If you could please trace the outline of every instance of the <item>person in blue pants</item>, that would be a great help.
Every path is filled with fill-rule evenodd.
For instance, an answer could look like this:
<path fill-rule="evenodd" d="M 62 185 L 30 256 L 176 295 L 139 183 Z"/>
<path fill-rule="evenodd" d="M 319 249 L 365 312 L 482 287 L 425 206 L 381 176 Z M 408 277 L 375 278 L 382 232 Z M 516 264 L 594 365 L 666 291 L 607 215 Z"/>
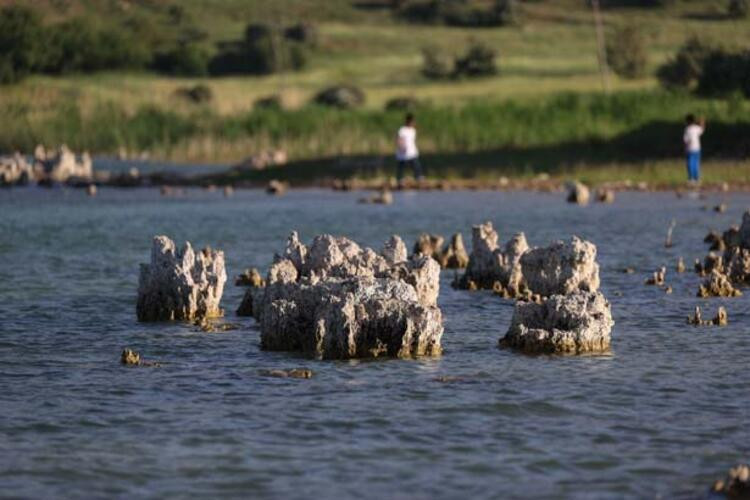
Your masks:
<path fill-rule="evenodd" d="M 686 127 L 684 133 L 683 140 L 685 148 L 686 156 L 688 179 L 690 183 L 698 183 L 700 179 L 701 145 L 701 137 L 705 130 L 705 119 L 701 118 L 697 120 L 694 114 L 688 114 L 686 117 Z"/>
<path fill-rule="evenodd" d="M 409 166 L 414 170 L 414 174 L 417 182 L 422 182 L 424 174 L 419 159 L 419 152 L 416 143 L 416 121 L 413 113 L 408 113 L 405 118 L 404 125 L 398 129 L 396 140 L 397 180 L 399 189 L 403 188 L 403 177 L 405 168 Z"/>

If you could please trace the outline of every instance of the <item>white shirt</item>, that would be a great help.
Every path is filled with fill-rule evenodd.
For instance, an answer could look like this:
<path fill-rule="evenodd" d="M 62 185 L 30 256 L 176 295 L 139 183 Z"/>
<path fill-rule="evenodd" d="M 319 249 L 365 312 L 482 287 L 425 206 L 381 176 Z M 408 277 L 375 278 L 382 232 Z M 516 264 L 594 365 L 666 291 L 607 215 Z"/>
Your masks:
<path fill-rule="evenodd" d="M 701 152 L 701 145 L 700 138 L 704 131 L 704 129 L 700 125 L 694 124 L 686 126 L 683 139 L 687 152 Z"/>
<path fill-rule="evenodd" d="M 398 130 L 397 137 L 397 145 L 396 158 L 400 161 L 408 161 L 417 158 L 419 154 L 416 144 L 416 128 L 409 126 L 403 126 Z"/>

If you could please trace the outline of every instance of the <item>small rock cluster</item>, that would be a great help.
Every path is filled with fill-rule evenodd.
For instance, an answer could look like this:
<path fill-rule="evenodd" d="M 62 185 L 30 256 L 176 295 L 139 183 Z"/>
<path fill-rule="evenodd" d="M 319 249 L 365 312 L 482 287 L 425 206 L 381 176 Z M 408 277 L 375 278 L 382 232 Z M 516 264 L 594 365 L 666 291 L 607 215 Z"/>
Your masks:
<path fill-rule="evenodd" d="M 49 151 L 39 144 L 35 149 L 33 163 L 29 163 L 24 156 L 18 153 L 11 156 L 0 157 L 0 186 L 20 185 L 35 182 L 42 184 L 66 183 L 79 184 L 86 184 L 92 182 L 94 175 L 92 159 L 86 151 L 79 158 L 64 144 L 55 151 Z"/>
<path fill-rule="evenodd" d="M 730 499 L 746 499 L 750 498 L 750 465 L 746 464 L 740 464 L 730 469 L 726 477 L 715 482 L 712 488 L 713 492 L 725 495 Z"/>
<path fill-rule="evenodd" d="M 699 306 L 696 306 L 695 311 L 693 315 L 688 316 L 687 323 L 696 326 L 726 326 L 728 323 L 728 315 L 726 309 L 723 307 L 719 307 L 716 316 L 711 320 L 703 320 L 701 310 Z"/>
<path fill-rule="evenodd" d="M 715 232 L 709 233 L 704 240 L 711 245 L 711 250 L 702 263 L 696 260 L 695 270 L 698 274 L 707 278 L 699 288 L 698 295 L 702 297 L 735 297 L 742 294 L 736 287 L 750 283 L 750 212 L 746 212 L 743 217 L 741 226 L 731 228 L 720 235 Z"/>
<path fill-rule="evenodd" d="M 137 316 L 139 321 L 163 321 L 178 320 L 193 321 L 201 319 L 222 316 L 222 311 L 219 306 L 227 276 L 225 270 L 224 253 L 207 248 L 196 253 L 188 241 L 179 251 L 172 240 L 166 236 L 156 236 L 153 241 L 150 264 L 141 264 L 139 280 L 137 306 Z"/>
<path fill-rule="evenodd" d="M 309 246 L 300 242 L 297 233 L 292 232 L 282 255 L 277 255 L 267 275 L 265 288 L 250 288 L 246 294 L 253 315 L 259 323 L 261 332 L 261 347 L 268 350 L 299 351 L 313 355 L 319 359 L 367 358 L 385 356 L 408 357 L 440 355 L 443 329 L 441 311 L 437 306 L 440 266 L 430 256 L 419 255 L 407 260 L 405 246 L 398 236 L 391 237 L 380 253 L 360 246 L 347 238 L 328 235 L 317 236 Z"/>

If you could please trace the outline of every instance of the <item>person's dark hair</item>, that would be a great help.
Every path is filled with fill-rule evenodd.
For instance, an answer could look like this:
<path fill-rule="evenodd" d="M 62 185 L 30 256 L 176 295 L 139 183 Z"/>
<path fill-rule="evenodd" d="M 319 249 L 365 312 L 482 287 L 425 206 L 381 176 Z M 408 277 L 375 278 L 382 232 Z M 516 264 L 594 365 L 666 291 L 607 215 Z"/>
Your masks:
<path fill-rule="evenodd" d="M 694 114 L 690 113 L 692 114 L 687 114 L 685 120 L 687 124 L 694 124 L 696 123 L 696 119 Z"/>
<path fill-rule="evenodd" d="M 413 113 L 407 113 L 405 117 L 405 122 L 406 124 L 410 124 L 414 123 L 415 117 Z"/>

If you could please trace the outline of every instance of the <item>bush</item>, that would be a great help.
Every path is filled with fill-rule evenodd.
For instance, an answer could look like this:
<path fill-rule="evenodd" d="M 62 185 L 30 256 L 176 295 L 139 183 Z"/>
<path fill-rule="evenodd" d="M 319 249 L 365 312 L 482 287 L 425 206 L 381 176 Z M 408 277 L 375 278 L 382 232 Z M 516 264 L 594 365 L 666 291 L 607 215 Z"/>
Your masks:
<path fill-rule="evenodd" d="M 168 51 L 156 53 L 151 66 L 157 72 L 169 75 L 180 76 L 205 76 L 208 72 L 208 63 L 210 58 L 206 50 L 202 47 L 193 43 L 182 43 Z"/>
<path fill-rule="evenodd" d="M 436 48 L 425 48 L 422 50 L 423 60 L 422 73 L 426 78 L 433 79 L 443 79 L 450 78 L 453 71 L 451 59 L 443 54 Z"/>
<path fill-rule="evenodd" d="M 340 85 L 327 88 L 317 94 L 314 99 L 314 102 L 321 105 L 345 109 L 351 109 L 361 106 L 365 101 L 365 95 L 363 91 L 357 87 L 350 85 Z"/>
<path fill-rule="evenodd" d="M 501 26 L 513 23 L 517 20 L 517 11 L 516 0 L 495 0 L 489 3 L 478 3 L 467 0 L 405 0 L 398 3 L 395 7 L 399 16 L 411 22 L 430 24 L 442 23 L 451 26 L 474 27 L 492 27 Z"/>
<path fill-rule="evenodd" d="M 746 18 L 750 12 L 750 0 L 730 0 L 728 6 L 728 15 L 733 18 L 737 19 Z"/>
<path fill-rule="evenodd" d="M 209 86 L 202 84 L 198 84 L 191 87 L 181 87 L 175 90 L 175 95 L 185 99 L 193 103 L 198 104 L 209 102 L 213 99 L 213 92 Z"/>
<path fill-rule="evenodd" d="M 401 97 L 397 97 L 389 99 L 386 103 L 384 109 L 387 111 L 414 111 L 417 107 L 419 105 L 419 101 L 415 98 L 410 96 L 405 96 Z"/>
<path fill-rule="evenodd" d="M 658 69 L 657 76 L 664 87 L 691 87 L 700 79 L 705 61 L 714 49 L 713 47 L 705 43 L 696 37 L 692 37 L 682 46 L 674 57 Z"/>
<path fill-rule="evenodd" d="M 40 40 L 43 33 L 41 21 L 38 15 L 33 11 L 27 8 L 18 6 L 11 6 L 1 9 L 0 14 L 0 84 L 14 83 L 22 79 L 33 71 L 39 65 L 41 56 Z"/>
<path fill-rule="evenodd" d="M 608 40 L 606 48 L 607 61 L 609 65 L 616 74 L 624 78 L 632 79 L 644 76 L 647 67 L 648 57 L 646 42 L 638 28 L 634 26 L 627 26 L 616 31 L 613 37 Z"/>
<path fill-rule="evenodd" d="M 750 97 L 750 52 L 729 52 L 722 50 L 715 50 L 705 59 L 702 69 L 700 78 L 698 82 L 697 93 L 704 95 L 725 95 L 733 93 L 742 92 L 746 97 Z"/>
<path fill-rule="evenodd" d="M 258 75 L 267 74 L 288 70 L 298 70 L 305 66 L 307 61 L 307 56 L 302 46 L 298 43 L 290 41 L 268 25 L 251 24 L 246 27 L 244 39 L 240 41 L 221 45 L 218 53 L 209 63 L 209 73 L 213 75 L 252 74 Z"/>
<path fill-rule="evenodd" d="M 281 97 L 277 95 L 272 95 L 257 99 L 254 103 L 254 109 L 279 110 L 283 109 Z"/>
<path fill-rule="evenodd" d="M 313 47 L 317 45 L 318 33 L 316 26 L 309 23 L 300 23 L 287 27 L 284 31 L 284 36 L 286 39 L 294 41 Z"/>
<path fill-rule="evenodd" d="M 479 41 L 474 41 L 463 55 L 456 57 L 454 64 L 453 77 L 457 78 L 466 77 L 473 77 L 493 75 L 497 73 L 496 58 L 496 51 L 491 47 Z"/>

